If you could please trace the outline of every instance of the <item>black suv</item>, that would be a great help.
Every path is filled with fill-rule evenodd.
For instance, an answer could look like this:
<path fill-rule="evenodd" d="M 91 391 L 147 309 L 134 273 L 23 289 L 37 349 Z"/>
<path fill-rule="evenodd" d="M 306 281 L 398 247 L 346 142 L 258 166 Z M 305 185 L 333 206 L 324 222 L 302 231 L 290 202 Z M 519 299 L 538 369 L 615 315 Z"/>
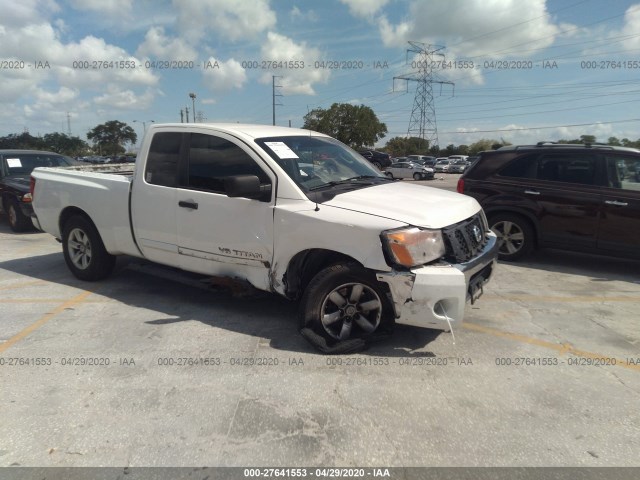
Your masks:
<path fill-rule="evenodd" d="M 507 146 L 494 151 L 481 152 L 478 159 L 459 180 L 457 190 L 478 200 L 487 215 L 490 227 L 501 239 L 499 257 L 504 260 L 517 260 L 537 247 L 548 247 L 631 258 L 640 258 L 640 177 L 634 172 L 640 172 L 640 150 L 628 148 L 599 145 L 576 145 L 545 143 L 529 146 Z"/>
<path fill-rule="evenodd" d="M 391 157 L 389 154 L 372 150 L 359 150 L 358 153 L 373 164 L 379 169 L 382 169 L 391 166 L 392 162 Z"/>

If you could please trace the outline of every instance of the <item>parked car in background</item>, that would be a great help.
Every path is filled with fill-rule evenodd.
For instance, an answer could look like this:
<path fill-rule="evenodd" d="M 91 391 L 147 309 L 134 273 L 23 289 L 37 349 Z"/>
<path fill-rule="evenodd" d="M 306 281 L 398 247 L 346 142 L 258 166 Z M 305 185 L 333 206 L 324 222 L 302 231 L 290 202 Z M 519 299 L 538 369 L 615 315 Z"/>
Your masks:
<path fill-rule="evenodd" d="M 0 150 L 0 208 L 7 214 L 10 227 L 14 232 L 21 232 L 33 227 L 30 218 L 33 211 L 30 190 L 30 175 L 35 167 L 57 167 L 77 165 L 76 161 L 69 157 L 51 152 L 28 150 Z"/>
<path fill-rule="evenodd" d="M 425 167 L 419 164 L 411 162 L 398 162 L 387 168 L 384 173 L 390 178 L 412 178 L 415 180 L 434 179 L 434 170 L 429 167 Z"/>
<path fill-rule="evenodd" d="M 372 150 L 362 150 L 357 152 L 379 169 L 383 169 L 390 166 L 392 163 L 391 157 L 389 154 Z"/>
<path fill-rule="evenodd" d="M 622 177 L 621 172 L 640 172 L 640 150 L 620 147 L 593 145 L 568 145 L 541 143 L 533 146 L 507 146 L 494 151 L 481 152 L 478 161 L 467 170 L 459 180 L 457 190 L 477 199 L 486 211 L 490 228 L 499 236 L 501 243 L 499 253 L 502 260 L 517 260 L 538 247 L 549 247 L 573 251 L 580 251 L 632 258 L 640 258 L 640 178 L 635 174 Z"/>
<path fill-rule="evenodd" d="M 466 155 L 451 155 L 447 158 L 450 160 L 455 161 L 453 162 L 460 160 L 468 160 L 468 156 Z"/>
<path fill-rule="evenodd" d="M 450 164 L 449 169 L 449 173 L 464 173 L 464 171 L 468 168 L 469 164 L 470 163 L 463 159 L 461 159 L 453 161 L 454 162 Z"/>
<path fill-rule="evenodd" d="M 409 155 L 406 160 L 416 163 L 423 165 L 423 166 L 432 167 L 435 165 L 436 161 L 436 157 L 431 156 L 419 155 Z"/>
<path fill-rule="evenodd" d="M 398 162 L 403 162 L 407 161 L 407 157 L 396 157 L 392 158 L 392 164 L 394 164 Z"/>
<path fill-rule="evenodd" d="M 436 163 L 435 164 L 434 169 L 436 173 L 447 173 L 449 172 L 449 168 L 452 162 L 449 158 L 442 157 L 436 159 Z"/>

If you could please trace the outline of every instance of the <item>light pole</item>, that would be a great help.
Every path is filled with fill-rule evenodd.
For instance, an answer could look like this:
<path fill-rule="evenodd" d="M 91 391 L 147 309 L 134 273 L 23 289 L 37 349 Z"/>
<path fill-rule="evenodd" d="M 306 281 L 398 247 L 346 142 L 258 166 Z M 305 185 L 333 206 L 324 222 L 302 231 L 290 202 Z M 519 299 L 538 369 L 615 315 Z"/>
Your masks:
<path fill-rule="evenodd" d="M 137 120 L 133 120 L 133 123 L 142 123 L 143 125 L 143 137 L 146 133 L 146 122 L 149 122 L 154 123 L 154 120 L 140 121 L 140 122 Z"/>
<path fill-rule="evenodd" d="M 194 124 L 196 121 L 196 117 L 195 104 L 196 94 L 192 92 L 188 94 L 190 95 L 188 96 L 192 99 L 192 103 L 193 109 L 192 108 L 193 114 L 193 118 Z"/>
<path fill-rule="evenodd" d="M 146 122 L 154 123 L 156 121 L 152 120 L 148 120 L 146 121 L 141 121 L 140 123 L 144 124 L 143 125 L 143 134 L 146 134 Z M 133 120 L 134 124 L 135 123 L 140 121 L 136 120 Z"/>

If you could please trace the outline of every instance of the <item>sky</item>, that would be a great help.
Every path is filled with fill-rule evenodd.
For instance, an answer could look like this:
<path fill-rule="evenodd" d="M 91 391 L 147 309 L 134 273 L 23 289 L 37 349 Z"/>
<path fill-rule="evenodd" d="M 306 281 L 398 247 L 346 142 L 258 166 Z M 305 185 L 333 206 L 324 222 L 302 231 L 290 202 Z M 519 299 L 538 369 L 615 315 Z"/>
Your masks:
<path fill-rule="evenodd" d="M 640 3 L 624 0 L 327 0 L 0 0 L 0 136 L 27 131 L 35 136 L 60 131 L 86 139 L 87 130 L 112 119 L 130 124 L 141 138 L 149 123 L 180 122 L 186 108 L 191 122 L 195 103 L 197 121 L 271 124 L 274 89 L 276 125 L 302 127 L 304 115 L 314 108 L 328 108 L 335 102 L 369 106 L 389 130 L 378 146 L 396 136 L 407 136 L 419 81 L 410 80 L 424 75 L 425 57 L 414 53 L 422 48 L 433 53 L 426 58 L 427 72 L 431 72 L 433 101 L 439 146 L 469 144 L 484 138 L 500 139 L 516 144 L 592 135 L 605 143 L 609 137 L 640 139 Z"/>

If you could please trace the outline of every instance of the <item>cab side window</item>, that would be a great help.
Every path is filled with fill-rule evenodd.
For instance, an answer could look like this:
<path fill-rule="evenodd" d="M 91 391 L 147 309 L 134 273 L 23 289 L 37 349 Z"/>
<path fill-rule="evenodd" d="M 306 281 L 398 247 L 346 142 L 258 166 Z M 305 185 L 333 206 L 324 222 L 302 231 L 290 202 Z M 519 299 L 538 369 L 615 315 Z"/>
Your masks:
<path fill-rule="evenodd" d="M 154 134 L 148 155 L 144 178 L 147 183 L 157 185 L 169 187 L 177 187 L 177 181 L 178 165 L 182 140 L 182 134 L 178 132 L 159 132 Z"/>
<path fill-rule="evenodd" d="M 189 151 L 188 176 L 188 188 L 206 190 L 218 193 L 225 193 L 224 182 L 226 177 L 238 175 L 256 175 L 260 180 L 261 184 L 269 184 L 270 180 L 268 176 L 248 154 L 238 146 L 227 140 L 213 135 L 199 134 L 192 134 Z"/>

